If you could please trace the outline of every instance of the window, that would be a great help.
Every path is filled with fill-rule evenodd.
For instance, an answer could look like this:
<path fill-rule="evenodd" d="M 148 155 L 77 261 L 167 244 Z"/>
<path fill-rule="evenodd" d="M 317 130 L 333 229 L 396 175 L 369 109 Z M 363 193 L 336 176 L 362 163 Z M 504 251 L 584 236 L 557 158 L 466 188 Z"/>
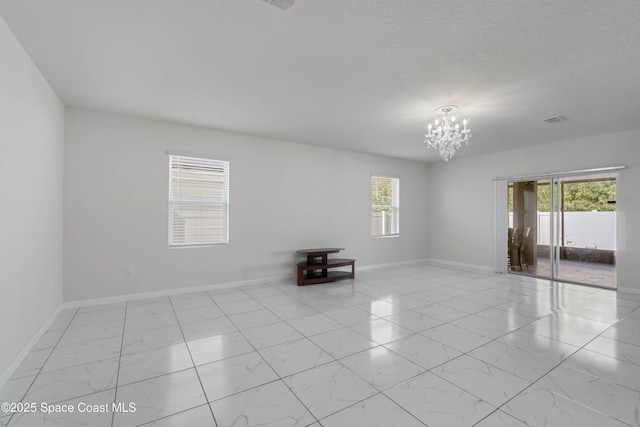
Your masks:
<path fill-rule="evenodd" d="M 399 179 L 397 178 L 372 176 L 371 194 L 372 200 L 371 223 L 371 233 L 373 237 L 394 236 L 399 235 Z"/>
<path fill-rule="evenodd" d="M 208 246 L 228 243 L 229 174 L 229 162 L 211 159 L 174 155 L 170 155 L 169 188 L 169 247 Z"/>

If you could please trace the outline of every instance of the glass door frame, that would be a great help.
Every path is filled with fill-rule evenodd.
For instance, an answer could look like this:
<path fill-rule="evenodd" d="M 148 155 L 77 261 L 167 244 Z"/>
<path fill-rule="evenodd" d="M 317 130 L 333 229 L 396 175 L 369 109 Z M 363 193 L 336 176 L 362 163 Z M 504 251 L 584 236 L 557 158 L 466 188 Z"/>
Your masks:
<path fill-rule="evenodd" d="M 562 247 L 562 204 L 562 191 L 563 179 L 572 176 L 606 174 L 616 173 L 616 183 L 619 178 L 617 172 L 627 167 L 624 166 L 611 167 L 582 170 L 568 172 L 548 173 L 538 175 L 495 178 L 495 200 L 496 204 L 495 211 L 494 271 L 498 273 L 507 273 L 556 281 L 608 289 L 612 288 L 595 284 L 568 280 L 560 277 L 560 262 Z M 548 180 L 550 188 L 550 231 L 549 257 L 550 267 L 550 272 L 549 276 L 510 271 L 507 267 L 507 246 L 509 222 L 508 208 L 509 200 L 508 193 L 509 183 L 539 180 Z"/>

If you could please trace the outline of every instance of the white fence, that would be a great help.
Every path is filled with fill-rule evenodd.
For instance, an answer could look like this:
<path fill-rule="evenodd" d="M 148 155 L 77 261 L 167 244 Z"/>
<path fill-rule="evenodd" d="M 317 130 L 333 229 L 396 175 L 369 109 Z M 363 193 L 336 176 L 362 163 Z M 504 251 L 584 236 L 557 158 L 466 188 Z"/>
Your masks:
<path fill-rule="evenodd" d="M 616 212 L 564 212 L 564 247 L 589 248 L 593 248 L 609 250 L 616 250 Z M 538 212 L 537 241 L 539 245 L 550 245 L 550 212 Z M 512 213 L 509 213 L 509 226 L 513 225 Z"/>

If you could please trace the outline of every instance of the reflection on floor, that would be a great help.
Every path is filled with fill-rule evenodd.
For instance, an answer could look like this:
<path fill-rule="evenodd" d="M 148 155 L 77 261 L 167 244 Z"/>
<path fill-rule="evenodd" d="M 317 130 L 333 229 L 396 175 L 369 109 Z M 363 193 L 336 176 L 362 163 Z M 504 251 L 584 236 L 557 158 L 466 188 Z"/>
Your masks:
<path fill-rule="evenodd" d="M 332 427 L 381 425 L 390 426 L 637 426 L 640 396 L 640 296 L 514 275 L 496 275 L 485 271 L 445 268 L 424 263 L 359 273 L 356 280 L 297 288 L 293 280 L 89 307 L 63 311 L 0 393 L 0 402 L 25 402 L 38 404 L 36 413 L 0 413 L 0 426 L 64 425 L 131 426 L 151 423 L 155 426 L 247 426 L 251 425 Z M 44 413 L 39 409 L 42 402 L 74 405 L 74 413 Z M 98 411 L 78 411 L 91 403 Z"/>
<path fill-rule="evenodd" d="M 574 282 L 589 284 L 612 289 L 616 289 L 616 269 L 615 265 L 566 260 L 560 260 L 559 271 L 559 279 Z M 549 259 L 539 257 L 536 265 L 531 265 L 521 273 L 550 277 L 550 264 Z"/>

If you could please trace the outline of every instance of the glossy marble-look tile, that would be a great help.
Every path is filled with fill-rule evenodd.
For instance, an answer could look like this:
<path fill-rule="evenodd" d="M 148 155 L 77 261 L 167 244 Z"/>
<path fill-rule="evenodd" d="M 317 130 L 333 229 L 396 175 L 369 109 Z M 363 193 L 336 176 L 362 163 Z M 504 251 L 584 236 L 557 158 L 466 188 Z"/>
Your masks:
<path fill-rule="evenodd" d="M 537 320 L 537 318 L 495 307 L 493 307 L 486 310 L 480 311 L 476 315 L 500 324 L 507 325 L 509 330 L 514 330 L 531 323 Z"/>
<path fill-rule="evenodd" d="M 360 308 L 356 307 L 351 307 L 325 312 L 324 314 L 329 317 L 345 326 L 352 326 L 361 323 L 367 322 L 378 318 L 379 317 Z"/>
<path fill-rule="evenodd" d="M 397 307 L 401 307 L 401 311 L 412 310 L 416 308 L 423 307 L 433 303 L 421 298 L 414 293 L 409 294 L 392 296 L 384 299 L 386 301 L 392 304 Z"/>
<path fill-rule="evenodd" d="M 226 316 L 216 305 L 206 305 L 206 306 L 187 309 L 176 311 L 176 315 L 180 323 L 180 324 L 184 324 L 194 322 L 210 320 Z"/>
<path fill-rule="evenodd" d="M 509 414 L 531 426 L 542 426 L 585 427 L 589 426 L 598 427 L 602 426 L 613 427 L 623 427 L 625 424 L 599 412 L 586 407 L 569 399 L 538 386 L 534 385 L 506 404 L 502 409 Z M 488 423 L 486 427 L 493 427 Z"/>
<path fill-rule="evenodd" d="M 377 346 L 378 344 L 347 327 L 312 336 L 308 338 L 332 356 L 336 358 L 340 358 L 352 354 Z"/>
<path fill-rule="evenodd" d="M 532 383 L 472 357 L 464 355 L 433 369 L 432 372 L 480 398 L 494 406 L 498 407 L 522 391 Z"/>
<path fill-rule="evenodd" d="M 331 311 L 343 308 L 347 308 L 352 305 L 340 299 L 336 298 L 329 297 L 325 298 L 315 299 L 316 298 L 309 299 L 305 299 L 303 302 L 318 311 L 322 313 L 322 312 Z"/>
<path fill-rule="evenodd" d="M 281 319 L 286 321 L 287 320 L 313 315 L 318 313 L 317 311 L 308 306 L 300 302 L 296 302 L 292 304 L 280 305 L 276 307 L 270 307 L 269 310 Z"/>
<path fill-rule="evenodd" d="M 250 300 L 253 298 L 245 292 L 238 288 L 231 288 L 215 291 L 209 291 L 208 293 L 209 295 L 217 305 L 225 303 L 236 302 L 243 300 Z"/>
<path fill-rule="evenodd" d="M 13 403 L 21 402 L 23 398 L 31 386 L 35 379 L 35 375 L 31 376 L 11 379 L 0 389 L 0 403 L 6 402 Z M 0 416 L 5 416 L 8 415 L 0 410 Z"/>
<path fill-rule="evenodd" d="M 555 357 L 553 357 L 541 350 L 536 352 L 524 349 L 498 340 L 491 342 L 472 351 L 468 354 L 475 358 L 529 381 L 535 381 L 546 374 L 561 362 Z M 554 341 L 559 345 L 567 345 L 558 341 Z M 570 347 L 575 351 L 577 348 Z"/>
<path fill-rule="evenodd" d="M 633 345 L 640 346 L 640 335 L 638 332 L 640 329 L 640 319 L 629 317 L 623 320 L 619 323 L 613 326 L 604 332 L 602 336 L 628 343 Z"/>
<path fill-rule="evenodd" d="M 33 348 L 35 350 L 50 349 L 56 346 L 60 340 L 60 339 L 65 331 L 63 330 L 54 330 L 52 331 L 46 331 L 43 335 Z"/>
<path fill-rule="evenodd" d="M 259 326 L 243 330 L 243 334 L 256 349 L 261 349 L 296 340 L 303 338 L 303 335 L 301 334 L 284 321 L 279 322 L 263 326 Z"/>
<path fill-rule="evenodd" d="M 209 337 L 232 333 L 238 330 L 228 317 L 221 317 L 207 320 L 203 320 L 180 324 L 180 328 L 185 337 L 186 341 L 190 341 L 202 339 Z"/>
<path fill-rule="evenodd" d="M 79 427 L 83 426 L 98 427 L 111 427 L 112 423 L 112 409 L 111 405 L 114 401 L 115 395 L 115 389 L 111 389 L 63 402 L 64 404 L 74 408 L 74 412 L 53 412 L 49 413 L 40 411 L 16 414 L 11 421 L 10 426 L 15 427 L 57 426 L 64 427 Z M 91 409 L 95 408 L 99 410 L 87 410 L 87 407 Z"/>
<path fill-rule="evenodd" d="M 473 314 L 487 309 L 492 307 L 497 304 L 492 304 L 477 302 L 469 299 L 461 298 L 455 298 L 441 302 L 438 304 L 460 311 L 462 311 L 468 314 Z M 500 303 L 498 300 L 496 303 Z"/>
<path fill-rule="evenodd" d="M 392 386 L 415 376 L 426 370 L 403 357 L 382 346 L 379 346 L 341 359 L 341 363 L 346 366 L 366 381 L 380 390 L 386 389 Z"/>
<path fill-rule="evenodd" d="M 232 332 L 232 333 L 208 337 L 187 342 L 192 358 L 196 366 L 255 351 L 253 347 L 244 337 L 240 332 Z"/>
<path fill-rule="evenodd" d="M 51 354 L 42 369 L 43 372 L 61 369 L 67 367 L 85 364 L 92 362 L 116 357 L 120 355 L 122 339 L 119 335 L 114 337 L 97 339 L 88 339 L 74 344 L 62 345 L 57 346 Z"/>
<path fill-rule="evenodd" d="M 350 328 L 354 330 L 362 335 L 379 344 L 384 344 L 412 334 L 412 331 L 411 331 L 385 319 L 377 319 L 368 322 L 355 325 Z"/>
<path fill-rule="evenodd" d="M 312 315 L 289 320 L 288 323 L 299 332 L 306 336 L 310 336 L 342 328 L 343 325 L 323 314 L 319 312 L 319 314 Z"/>
<path fill-rule="evenodd" d="M 258 286 L 251 285 L 242 287 L 242 290 L 253 298 L 257 299 L 261 299 L 265 297 L 275 296 L 283 294 L 280 291 L 266 284 L 262 285 L 256 285 Z"/>
<path fill-rule="evenodd" d="M 62 336 L 59 345 L 64 345 L 73 344 L 85 341 L 85 340 L 107 338 L 117 336 L 122 336 L 124 328 L 124 320 L 115 320 L 113 321 L 109 321 L 86 325 L 77 326 L 73 324 L 69 326 Z"/>
<path fill-rule="evenodd" d="M 220 308 L 225 314 L 229 316 L 235 314 L 245 313 L 264 309 L 265 308 L 254 299 L 243 300 L 230 302 L 224 302 L 217 304 Z"/>
<path fill-rule="evenodd" d="M 118 384 L 119 386 L 147 379 L 190 368 L 194 366 L 189 353 L 186 344 L 181 343 L 172 346 L 155 349 L 142 352 L 124 355 L 120 358 L 120 363 Z"/>
<path fill-rule="evenodd" d="M 357 307 L 366 311 L 379 317 L 383 317 L 392 315 L 403 311 L 401 307 L 390 303 L 388 301 L 380 299 L 382 300 L 375 300 L 369 303 L 360 305 Z"/>
<path fill-rule="evenodd" d="M 508 414 L 499 410 L 497 410 L 482 420 L 478 423 L 473 426 L 475 427 L 529 427 L 528 425 Z"/>
<path fill-rule="evenodd" d="M 38 375 L 25 397 L 25 401 L 54 403 L 105 390 L 116 387 L 116 383 L 119 358 L 114 358 L 48 372 Z"/>
<path fill-rule="evenodd" d="M 460 328 L 450 324 L 445 324 L 422 332 L 421 335 L 439 342 L 462 352 L 467 352 L 491 341 L 491 338 Z"/>
<path fill-rule="evenodd" d="M 460 427 L 471 426 L 496 409 L 477 397 L 472 395 L 435 375 L 427 372 L 417 377 L 402 383 L 384 392 L 389 398 L 430 427 Z"/>
<path fill-rule="evenodd" d="M 565 312 L 557 312 L 536 321 L 535 324 L 546 324 L 550 326 L 564 326 L 594 334 L 600 334 L 612 325 L 613 322 L 602 322 L 568 314 Z"/>
<path fill-rule="evenodd" d="M 277 375 L 256 351 L 242 355 L 199 366 L 196 368 L 205 391 L 208 401 L 211 402 L 267 383 L 279 379 Z"/>
<path fill-rule="evenodd" d="M 508 333 L 516 329 L 515 327 L 506 323 L 498 323 L 475 314 L 473 314 L 468 316 L 451 322 L 450 324 L 462 329 L 473 332 L 480 335 L 495 339 Z"/>
<path fill-rule="evenodd" d="M 77 313 L 78 309 L 67 309 L 60 312 L 60 313 L 48 328 L 48 331 L 61 330 L 65 330 L 69 325 Z"/>
<path fill-rule="evenodd" d="M 335 359 L 308 339 L 304 338 L 268 348 L 258 351 L 276 373 L 282 377 L 289 376 L 293 374 L 331 362 Z"/>
<path fill-rule="evenodd" d="M 284 378 L 284 381 L 316 418 L 320 419 L 376 394 L 377 390 L 348 369 L 338 362 L 333 362 Z"/>
<path fill-rule="evenodd" d="M 228 317 L 228 318 L 236 328 L 241 330 L 277 322 L 281 320 L 280 318 L 270 311 L 263 308 L 262 310 L 252 311 L 251 312 L 235 314 Z"/>
<path fill-rule="evenodd" d="M 173 312 L 143 315 L 135 317 L 131 316 L 127 317 L 124 332 L 127 333 L 173 327 L 178 325 L 178 320 L 176 316 Z"/>
<path fill-rule="evenodd" d="M 609 382 L 617 384 L 631 389 L 640 393 L 640 370 L 637 365 L 627 363 L 617 359 L 587 350 L 582 349 L 574 354 L 564 362 L 563 366 L 584 372 Z"/>
<path fill-rule="evenodd" d="M 517 301 L 511 301 L 494 307 L 497 308 L 524 315 L 538 319 L 551 314 L 555 312 L 549 308 L 545 306 L 541 306 L 536 303 L 525 302 Z"/>
<path fill-rule="evenodd" d="M 203 292 L 201 296 L 170 296 L 173 308 L 176 312 L 186 310 L 203 307 L 214 307 L 216 306 L 212 299 L 207 294 Z"/>
<path fill-rule="evenodd" d="M 278 294 L 261 297 L 259 299 L 260 304 L 269 309 L 273 309 L 280 306 L 293 304 L 297 303 L 297 300 L 285 294 L 280 293 Z"/>
<path fill-rule="evenodd" d="M 338 298 L 342 301 L 347 303 L 352 306 L 355 306 L 368 303 L 377 299 L 378 298 L 358 292 L 354 291 L 347 294 L 339 295 Z M 344 307 L 347 308 L 349 307 Z"/>
<path fill-rule="evenodd" d="M 402 356 L 425 369 L 429 370 L 461 355 L 462 353 L 452 348 L 418 334 L 415 334 L 386 344 L 385 347 Z"/>
<path fill-rule="evenodd" d="M 523 351 L 535 354 L 542 355 L 546 358 L 558 362 L 558 363 L 565 359 L 578 350 L 578 347 L 547 337 L 528 331 L 520 329 L 503 336 L 497 340 L 503 342 L 511 346 L 517 347 Z"/>
<path fill-rule="evenodd" d="M 131 354 L 163 347 L 167 347 L 176 344 L 184 342 L 184 338 L 179 326 L 166 327 L 161 329 L 151 330 L 144 330 L 132 332 L 125 332 L 122 344 L 122 354 Z"/>
<path fill-rule="evenodd" d="M 170 300 L 165 301 L 157 302 L 147 304 L 135 305 L 131 305 L 127 307 L 127 319 L 129 322 L 136 319 L 145 318 L 150 318 L 154 316 L 165 314 L 173 314 L 174 310 Z"/>
<path fill-rule="evenodd" d="M 468 316 L 468 313 L 449 307 L 438 304 L 433 304 L 428 306 L 416 308 L 414 311 L 421 313 L 438 320 L 442 322 L 448 322 Z"/>
<path fill-rule="evenodd" d="M 38 374 L 53 350 L 53 348 L 46 348 L 48 349 L 37 350 L 33 350 L 26 356 L 24 360 L 13 373 L 12 378 L 17 378 L 34 375 Z"/>
<path fill-rule="evenodd" d="M 307 426 L 316 420 L 286 386 L 280 380 L 233 395 L 211 403 L 211 406 L 219 427 L 242 427 L 261 426 L 284 427 L 300 427 Z"/>
<path fill-rule="evenodd" d="M 435 319 L 424 314 L 414 311 L 405 311 L 397 314 L 385 317 L 385 320 L 388 320 L 414 332 L 420 332 L 445 323 L 443 321 Z"/>
<path fill-rule="evenodd" d="M 546 322 L 538 323 L 540 320 L 522 328 L 523 331 L 527 331 L 575 346 L 582 347 L 597 336 L 597 334 L 583 331 L 571 327 L 558 325 L 553 323 Z"/>
<path fill-rule="evenodd" d="M 131 426 L 137 426 L 170 415 L 199 406 L 206 403 L 205 397 L 197 375 L 194 369 L 177 372 L 117 388 L 116 403 L 120 403 L 127 407 L 131 403 L 135 404 L 135 412 L 115 412 L 114 417 L 114 425 L 126 427 Z"/>
<path fill-rule="evenodd" d="M 76 326 L 80 326 L 112 321 L 121 320 L 125 318 L 125 308 L 116 308 L 114 309 L 104 310 L 81 313 L 76 314 L 70 324 Z"/>
<path fill-rule="evenodd" d="M 217 427 L 216 423 L 213 417 L 212 412 L 208 404 L 205 404 L 170 416 L 159 419 L 143 425 L 145 427 L 181 427 L 185 426 L 200 427 Z"/>
<path fill-rule="evenodd" d="M 640 411 L 640 393 L 563 365 L 561 365 L 537 382 L 538 385 L 548 390 L 631 425 L 638 425 L 638 415 Z"/>
<path fill-rule="evenodd" d="M 321 420 L 323 427 L 365 426 L 370 427 L 424 427 L 424 424 L 419 421 L 399 406 L 382 394 L 378 394 Z"/>
<path fill-rule="evenodd" d="M 588 344 L 584 347 L 586 350 L 590 350 L 602 354 L 636 365 L 640 365 L 640 346 L 638 346 L 621 341 L 616 340 L 602 336 L 600 336 Z"/>

